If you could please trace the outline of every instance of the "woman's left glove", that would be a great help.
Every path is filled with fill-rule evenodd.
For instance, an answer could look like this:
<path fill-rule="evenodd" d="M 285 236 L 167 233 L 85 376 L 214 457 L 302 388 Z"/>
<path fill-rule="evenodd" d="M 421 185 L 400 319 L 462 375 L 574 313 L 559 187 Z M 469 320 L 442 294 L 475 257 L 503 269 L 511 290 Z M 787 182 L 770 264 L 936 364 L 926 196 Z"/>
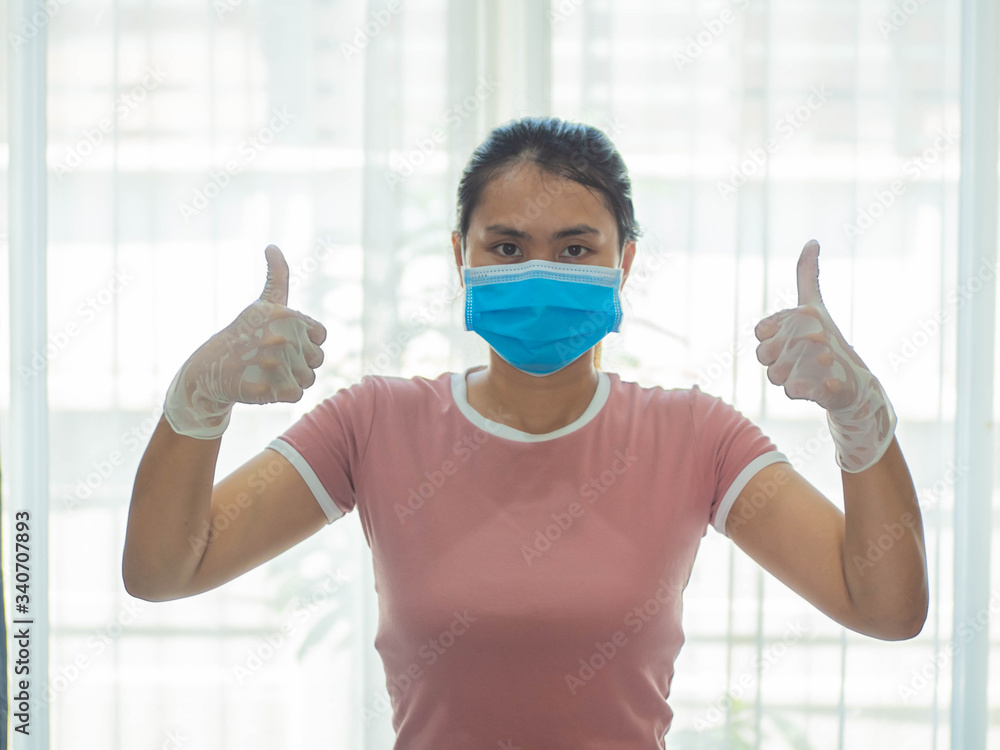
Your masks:
<path fill-rule="evenodd" d="M 778 312 L 761 320 L 754 330 L 760 343 L 756 351 L 758 361 L 767 367 L 768 380 L 776 385 L 783 385 L 788 398 L 813 400 L 827 410 L 827 421 L 837 449 L 837 463 L 846 472 L 857 473 L 869 468 L 879 461 L 892 441 L 897 419 L 888 397 L 879 382 L 845 339 L 831 318 L 820 296 L 818 277 L 819 243 L 812 239 L 803 249 L 797 267 L 798 307 Z"/>

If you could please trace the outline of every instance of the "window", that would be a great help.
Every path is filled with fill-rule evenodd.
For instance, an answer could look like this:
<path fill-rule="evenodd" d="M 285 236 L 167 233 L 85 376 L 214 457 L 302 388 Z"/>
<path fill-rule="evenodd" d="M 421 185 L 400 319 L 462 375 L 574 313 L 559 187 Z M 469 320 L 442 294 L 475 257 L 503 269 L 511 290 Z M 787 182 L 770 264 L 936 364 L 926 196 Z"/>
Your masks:
<path fill-rule="evenodd" d="M 917 639 L 889 644 L 845 631 L 765 573 L 722 536 L 708 530 L 685 599 L 685 635 L 669 702 L 675 713 L 668 748 L 946 747 L 950 730 L 956 490 L 971 457 L 955 453 L 959 308 L 979 290 L 961 287 L 958 274 L 961 3 L 854 3 L 813 0 L 619 0 L 363 2 L 123 2 L 53 3 L 19 28 L 5 28 L 4 68 L 43 28 L 47 35 L 47 153 L 46 340 L 26 356 L 0 346 L 0 446 L 12 446 L 33 428 L 13 418 L 17 397 L 34 378 L 47 377 L 48 547 L 50 577 L 48 705 L 52 748 L 156 748 L 391 747 L 393 735 L 383 666 L 372 644 L 378 615 L 368 549 L 355 513 L 232 583 L 194 598 L 153 605 L 126 595 L 119 570 L 132 481 L 173 375 L 194 349 L 235 317 L 263 288 L 265 245 L 281 246 L 293 274 L 288 304 L 322 321 L 329 331 L 320 378 L 298 404 L 235 408 L 215 476 L 224 477 L 327 395 L 369 373 L 430 376 L 486 361 L 486 344 L 462 328 L 461 301 L 450 244 L 458 180 L 467 158 L 492 126 L 522 114 L 552 114 L 597 125 L 612 137 L 630 168 L 638 218 L 645 231 L 629 281 L 623 331 L 604 340 L 602 367 L 645 385 L 700 388 L 725 399 L 754 421 L 827 497 L 842 505 L 841 480 L 821 407 L 787 398 L 756 361 L 753 325 L 767 314 L 796 304 L 795 261 L 807 239 L 820 240 L 821 289 L 832 318 L 885 387 L 900 418 L 896 433 L 921 498 L 931 585 L 931 615 Z M 17 295 L 1 331 L 13 343 L 34 301 Z M 4 242 L 0 278 L 11 295 L 20 280 L 8 272 L 17 248 Z M 8 127 L 2 125 L 6 195 L 15 194 Z M 1000 692 L 989 681 L 990 741 L 997 739 Z M 4 498 L 11 497 L 13 464 L 4 475 Z M 992 653 L 997 629 L 989 611 L 986 616 Z M 4 230 L 18 221 L 3 201 Z M 4 549 L 11 582 L 11 535 Z"/>

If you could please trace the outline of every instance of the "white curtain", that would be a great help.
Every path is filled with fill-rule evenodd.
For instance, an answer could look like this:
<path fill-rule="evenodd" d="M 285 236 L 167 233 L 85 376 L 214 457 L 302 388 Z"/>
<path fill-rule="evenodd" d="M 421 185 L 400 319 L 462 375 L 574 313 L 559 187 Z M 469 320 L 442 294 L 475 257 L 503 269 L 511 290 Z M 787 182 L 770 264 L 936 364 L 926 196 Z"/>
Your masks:
<path fill-rule="evenodd" d="M 670 701 L 676 714 L 668 748 L 947 748 L 950 732 L 955 485 L 966 464 L 954 453 L 958 237 L 960 1 L 823 0 L 511 0 L 54 0 L 41 26 L 47 35 L 47 338 L 34 376 L 13 371 L 8 347 L 0 347 L 0 448 L 20 438 L 9 430 L 12 378 L 48 376 L 49 595 L 51 747 L 59 750 L 391 748 L 393 735 L 384 673 L 373 643 L 377 613 L 369 550 L 353 513 L 293 549 L 221 588 L 186 600 L 154 604 L 128 597 L 119 576 L 127 509 L 137 466 L 174 373 L 190 353 L 260 294 L 265 278 L 264 246 L 277 243 L 293 269 L 289 305 L 323 322 L 329 332 L 319 379 L 299 404 L 236 408 L 215 475 L 223 478 L 323 398 L 371 373 L 432 376 L 486 362 L 486 343 L 464 330 L 450 241 L 458 177 L 473 148 L 494 126 L 519 115 L 555 115 L 599 126 L 614 139 L 630 168 L 643 237 L 626 289 L 626 324 L 604 342 L 602 367 L 649 386 L 699 387 L 730 402 L 763 429 L 811 482 L 842 508 L 842 487 L 823 410 L 771 386 L 754 354 L 756 320 L 796 303 L 795 262 L 806 240 L 820 240 L 820 289 L 834 321 L 883 384 L 899 416 L 897 436 L 920 496 L 927 542 L 932 609 L 920 636 L 891 644 L 846 631 L 785 588 L 712 529 L 703 541 L 685 599 L 685 634 Z M 989 684 L 990 746 L 1000 746 L 1000 691 Z M 4 28 L 4 63 L 31 29 Z M 10 287 L 4 230 L 3 289 Z M 9 337 L 17 309 L 0 331 Z"/>

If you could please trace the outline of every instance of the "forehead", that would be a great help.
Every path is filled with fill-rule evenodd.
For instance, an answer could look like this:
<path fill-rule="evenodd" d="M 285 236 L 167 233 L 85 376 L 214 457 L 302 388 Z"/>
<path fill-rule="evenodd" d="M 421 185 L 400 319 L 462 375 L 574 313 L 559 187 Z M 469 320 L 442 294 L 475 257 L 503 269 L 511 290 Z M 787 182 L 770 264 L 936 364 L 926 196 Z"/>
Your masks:
<path fill-rule="evenodd" d="M 600 193 L 579 183 L 544 170 L 531 162 L 518 162 L 495 175 L 485 186 L 470 221 L 470 225 L 485 225 L 501 220 L 516 226 L 533 224 L 564 223 L 568 221 L 585 220 L 601 229 L 609 229 L 615 226 L 614 217 L 607 207 Z"/>

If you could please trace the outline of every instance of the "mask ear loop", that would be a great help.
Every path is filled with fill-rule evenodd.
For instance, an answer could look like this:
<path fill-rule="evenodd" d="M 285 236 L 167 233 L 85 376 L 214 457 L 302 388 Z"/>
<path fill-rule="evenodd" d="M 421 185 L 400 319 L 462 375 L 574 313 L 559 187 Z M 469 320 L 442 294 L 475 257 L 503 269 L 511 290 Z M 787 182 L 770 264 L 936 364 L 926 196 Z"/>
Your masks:
<path fill-rule="evenodd" d="M 624 260 L 624 250 L 625 244 L 624 241 L 619 250 L 619 265 L 615 267 L 622 270 L 622 280 L 619 286 L 618 290 L 618 294 L 621 295 L 623 287 L 625 281 Z"/>
<path fill-rule="evenodd" d="M 462 272 L 466 267 L 466 246 L 465 237 L 461 235 L 462 262 L 462 266 L 460 270 L 460 284 L 454 296 L 449 301 L 453 303 L 458 300 L 465 290 L 462 278 Z"/>

